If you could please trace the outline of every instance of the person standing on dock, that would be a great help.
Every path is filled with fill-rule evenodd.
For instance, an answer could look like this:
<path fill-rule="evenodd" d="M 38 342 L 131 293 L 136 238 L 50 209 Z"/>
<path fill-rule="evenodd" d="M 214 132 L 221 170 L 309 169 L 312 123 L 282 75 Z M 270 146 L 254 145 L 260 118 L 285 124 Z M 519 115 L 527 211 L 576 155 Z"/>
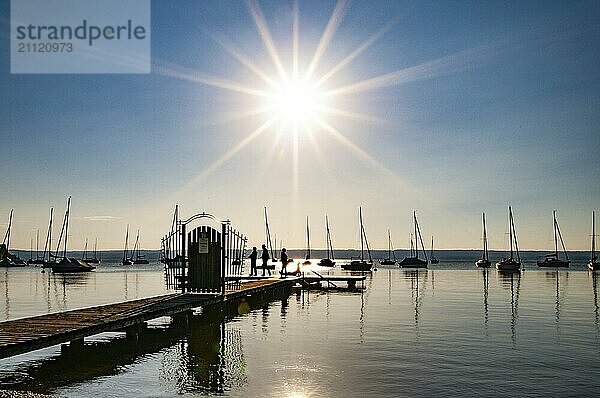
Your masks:
<path fill-rule="evenodd" d="M 250 275 L 251 276 L 257 276 L 257 256 L 258 256 L 256 247 L 253 247 L 251 253 L 249 257 L 251 266 Z"/>
<path fill-rule="evenodd" d="M 268 261 L 270 258 L 268 251 L 265 244 L 263 244 L 262 247 L 262 253 L 261 257 L 262 261 L 262 276 L 265 276 L 265 270 L 268 271 L 269 276 L 272 274 L 268 268 Z"/>
<path fill-rule="evenodd" d="M 286 278 L 287 274 L 287 270 L 288 256 L 285 248 L 282 248 L 281 252 L 280 257 L 282 264 L 281 276 L 282 278 Z"/>

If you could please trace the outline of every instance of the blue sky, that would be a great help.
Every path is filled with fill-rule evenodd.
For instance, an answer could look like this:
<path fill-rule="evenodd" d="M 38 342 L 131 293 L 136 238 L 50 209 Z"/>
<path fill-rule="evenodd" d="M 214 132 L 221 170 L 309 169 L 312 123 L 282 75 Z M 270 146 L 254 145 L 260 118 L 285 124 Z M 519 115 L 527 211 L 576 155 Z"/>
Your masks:
<path fill-rule="evenodd" d="M 356 247 L 359 243 L 357 209 L 362 205 L 371 246 L 386 248 L 389 227 L 397 247 L 407 247 L 412 210 L 417 210 L 426 239 L 435 234 L 437 248 L 479 248 L 481 211 L 487 211 L 491 248 L 505 247 L 506 209 L 512 203 L 522 248 L 552 248 L 551 212 L 555 208 L 569 249 L 588 249 L 591 211 L 599 207 L 600 79 L 597 60 L 600 56 L 599 2 L 538 2 L 454 1 L 440 2 L 349 2 L 313 74 L 321 77 L 380 30 L 387 31 L 327 81 L 323 89 L 332 90 L 384 75 L 389 78 L 331 98 L 334 106 L 347 114 L 322 116 L 343 138 L 311 122 L 309 132 L 298 134 L 296 159 L 292 132 L 272 126 L 223 162 L 218 160 L 264 123 L 271 114 L 243 115 L 262 104 L 260 98 L 210 84 L 218 78 L 263 91 L 269 86 L 215 41 L 215 36 L 232 44 L 268 77 L 277 79 L 278 72 L 260 36 L 246 3 L 237 1 L 209 2 L 160 0 L 152 2 L 152 75 L 10 75 L 9 1 L 0 4 L 0 134 L 2 138 L 0 161 L 5 189 L 0 190 L 0 233 L 5 229 L 9 211 L 15 207 L 14 246 L 26 248 L 37 227 L 45 231 L 50 206 L 63 213 L 67 195 L 73 195 L 72 248 L 81 248 L 85 237 L 99 238 L 101 248 L 120 248 L 126 224 L 142 230 L 142 246 L 155 249 L 169 225 L 174 205 L 180 203 L 184 216 L 201 210 L 229 219 L 257 245 L 263 237 L 262 206 L 268 206 L 271 226 L 287 247 L 303 247 L 305 216 L 310 216 L 314 248 L 324 246 L 324 214 L 329 214 L 335 246 Z M 299 2 L 299 74 L 306 70 L 337 3 L 333 2 Z M 292 71 L 292 41 L 293 2 L 267 1 L 258 3 L 286 72 Z M 197 73 L 205 77 L 204 83 L 192 80 Z"/>

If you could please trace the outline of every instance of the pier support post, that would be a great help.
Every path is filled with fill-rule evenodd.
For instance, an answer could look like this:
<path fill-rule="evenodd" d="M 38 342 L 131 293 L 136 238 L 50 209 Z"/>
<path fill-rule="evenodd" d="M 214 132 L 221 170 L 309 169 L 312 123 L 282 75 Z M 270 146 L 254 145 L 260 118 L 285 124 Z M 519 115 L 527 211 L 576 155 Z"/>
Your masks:
<path fill-rule="evenodd" d="M 140 333 L 143 327 L 145 327 L 145 323 L 141 323 L 135 324 L 125 328 L 126 338 L 129 339 L 133 340 L 136 342 L 138 341 Z"/>

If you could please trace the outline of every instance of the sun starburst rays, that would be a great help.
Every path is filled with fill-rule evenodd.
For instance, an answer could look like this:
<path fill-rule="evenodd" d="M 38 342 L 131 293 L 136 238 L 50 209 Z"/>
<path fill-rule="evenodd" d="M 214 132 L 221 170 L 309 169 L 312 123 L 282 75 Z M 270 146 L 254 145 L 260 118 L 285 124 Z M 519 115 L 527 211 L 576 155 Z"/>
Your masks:
<path fill-rule="evenodd" d="M 286 69 L 258 1 L 248 0 L 247 5 L 251 19 L 277 73 L 275 77 L 268 74 L 261 65 L 226 38 L 212 34 L 208 35 L 231 56 L 263 82 L 263 88 L 257 88 L 241 83 L 195 71 L 170 65 L 160 65 L 155 69 L 161 74 L 258 98 L 261 105 L 253 109 L 231 113 L 228 119 L 233 120 L 264 114 L 265 122 L 201 171 L 188 185 L 194 185 L 209 176 L 267 130 L 274 131 L 273 143 L 262 161 L 263 171 L 273 159 L 282 140 L 288 139 L 291 150 L 292 197 L 296 197 L 300 189 L 300 177 L 301 159 L 305 159 L 301 142 L 306 136 L 312 149 L 311 156 L 330 174 L 331 170 L 327 165 L 329 157 L 325 157 L 320 149 L 318 131 L 325 132 L 354 157 L 375 170 L 392 176 L 395 181 L 406 187 L 405 181 L 349 139 L 335 124 L 335 120 L 359 121 L 371 124 L 387 124 L 386 120 L 364 113 L 340 108 L 331 101 L 335 97 L 393 85 L 443 72 L 444 68 L 448 69 L 453 57 L 436 60 L 361 81 L 351 83 L 341 87 L 333 87 L 331 78 L 354 61 L 394 26 L 397 22 L 391 22 L 381 28 L 322 74 L 315 76 L 330 44 L 343 19 L 348 6 L 348 0 L 341 0 L 337 2 L 308 63 L 303 71 L 300 67 L 300 22 L 298 1 L 294 0 L 291 12 L 291 61 L 286 63 L 291 69 Z M 330 87 L 326 90 L 321 88 L 327 82 Z"/>

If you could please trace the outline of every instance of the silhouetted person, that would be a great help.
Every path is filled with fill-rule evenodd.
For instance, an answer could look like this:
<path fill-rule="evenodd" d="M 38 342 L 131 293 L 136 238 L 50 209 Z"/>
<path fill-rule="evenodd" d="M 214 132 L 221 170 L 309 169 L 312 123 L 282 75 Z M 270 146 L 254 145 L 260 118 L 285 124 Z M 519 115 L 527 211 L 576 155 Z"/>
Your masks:
<path fill-rule="evenodd" d="M 253 246 L 250 256 L 249 256 L 251 268 L 250 273 L 251 276 L 257 276 L 257 255 L 258 257 L 257 248 Z"/>
<path fill-rule="evenodd" d="M 268 268 L 268 261 L 270 258 L 268 251 L 265 244 L 263 244 L 262 247 L 262 253 L 261 257 L 262 261 L 262 276 L 265 276 L 265 270 L 269 272 L 267 273 L 270 275 L 272 274 Z"/>
<path fill-rule="evenodd" d="M 280 257 L 282 264 L 281 277 L 284 278 L 286 277 L 287 273 L 288 256 L 285 248 L 282 248 L 281 252 Z"/>

